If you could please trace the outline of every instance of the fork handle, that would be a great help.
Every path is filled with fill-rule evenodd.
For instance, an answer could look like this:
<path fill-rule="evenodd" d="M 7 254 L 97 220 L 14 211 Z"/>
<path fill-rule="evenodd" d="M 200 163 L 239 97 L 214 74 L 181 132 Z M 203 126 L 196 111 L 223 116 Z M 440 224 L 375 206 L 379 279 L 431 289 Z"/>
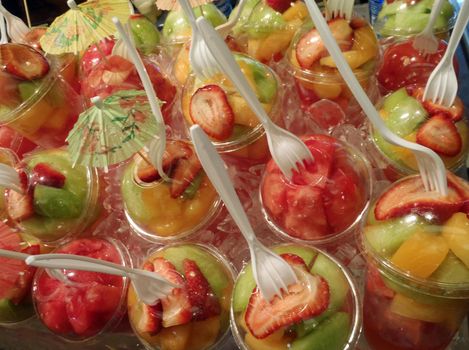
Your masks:
<path fill-rule="evenodd" d="M 192 29 L 193 31 L 197 30 L 196 19 L 193 9 L 188 0 L 178 0 L 179 3 L 184 13 L 188 18 L 191 24 Z"/>
<path fill-rule="evenodd" d="M 0 257 L 11 258 L 9 259 L 25 260 L 31 255 L 23 253 L 8 250 L 0 249 Z"/>
<path fill-rule="evenodd" d="M 207 46 L 218 64 L 220 70 L 226 74 L 236 87 L 263 125 L 264 128 L 268 133 L 271 128 L 272 122 L 258 100 L 255 93 L 249 84 L 234 58 L 232 53 L 216 31 L 207 21 L 204 17 L 199 17 L 197 20 L 197 25 L 202 35 Z"/>
<path fill-rule="evenodd" d="M 454 27 L 444 56 L 439 65 L 452 65 L 452 61 L 458 45 L 464 33 L 466 27 L 469 21 L 469 0 L 465 0 L 461 7 Z"/>

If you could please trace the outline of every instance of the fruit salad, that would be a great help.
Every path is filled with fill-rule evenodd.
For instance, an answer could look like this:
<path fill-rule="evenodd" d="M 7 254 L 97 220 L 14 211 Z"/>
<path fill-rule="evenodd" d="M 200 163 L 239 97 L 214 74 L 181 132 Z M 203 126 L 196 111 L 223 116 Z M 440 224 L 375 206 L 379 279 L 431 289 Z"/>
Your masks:
<path fill-rule="evenodd" d="M 306 110 L 313 104 L 322 99 L 334 101 L 346 111 L 353 101 L 353 96 L 339 73 L 333 60 L 323 43 L 317 30 L 311 22 L 307 22 L 297 33 L 287 54 L 290 72 L 294 76 L 296 89 L 301 101 L 301 107 Z M 343 19 L 333 19 L 328 22 L 329 27 L 344 55 L 346 60 L 354 72 L 359 82 L 371 97 L 375 70 L 379 53 L 378 43 L 374 31 L 366 21 L 355 16 L 350 22 Z"/>
<path fill-rule="evenodd" d="M 300 172 L 294 172 L 291 181 L 287 180 L 273 160 L 268 163 L 260 188 L 262 209 L 269 225 L 276 232 L 283 236 L 300 242 L 331 243 L 336 247 L 340 237 L 352 237 L 355 229 L 359 227 L 362 218 L 369 204 L 370 192 L 370 178 L 368 164 L 357 152 L 331 137 L 324 135 L 311 135 L 302 138 L 314 157 L 314 162 L 302 167 Z"/>
<path fill-rule="evenodd" d="M 469 144 L 469 128 L 464 117 L 464 108 L 461 100 L 457 97 L 454 103 L 450 108 L 428 101 L 423 101 L 423 87 L 411 86 L 406 88 L 402 88 L 384 98 L 380 111 L 380 115 L 390 130 L 409 141 L 418 143 L 435 151 L 443 160 L 448 169 L 455 171 L 464 163 L 468 152 Z M 386 142 L 379 133 L 372 130 L 372 140 L 382 156 L 387 160 L 388 166 L 385 170 L 387 176 L 392 180 L 416 172 L 418 168 L 416 159 L 410 150 Z"/>
<path fill-rule="evenodd" d="M 0 257 L 0 324 L 13 324 L 28 319 L 34 315 L 34 309 L 32 303 L 30 294 L 31 286 L 35 268 L 26 265 L 24 261 Z M 9 250 L 22 253 L 35 255 L 40 253 L 41 249 L 39 242 L 28 237 L 26 239 L 18 233 L 13 231 L 4 223 L 0 223 L 0 249 Z"/>
<path fill-rule="evenodd" d="M 14 129 L 35 143 L 45 148 L 59 147 L 64 145 L 66 136 L 71 129 L 82 109 L 81 98 L 66 82 L 59 74 L 61 66 L 54 58 L 46 59 L 42 53 L 27 45 L 9 43 L 0 45 L 0 84 L 2 88 L 0 92 L 0 123 L 5 124 Z"/>
<path fill-rule="evenodd" d="M 364 324 L 366 337 L 373 350 L 444 350 L 452 340 L 469 308 L 469 190 L 468 182 L 448 172 L 448 195 L 444 197 L 434 192 L 426 192 L 420 176 L 409 176 L 391 185 L 378 199 L 369 216 L 363 235 L 364 249 L 369 258 L 369 263 L 364 304 Z"/>
<path fill-rule="evenodd" d="M 65 269 L 60 270 L 68 281 L 60 281 L 51 276 L 46 269 L 38 269 L 34 279 L 33 290 L 33 300 L 39 318 L 48 329 L 57 335 L 68 340 L 77 341 L 83 341 L 88 340 L 117 325 L 125 313 L 125 300 L 128 280 L 124 277 L 92 272 L 69 270 Z M 73 241 L 56 249 L 53 253 L 72 254 L 98 259 L 122 265 L 129 265 L 129 258 L 124 246 L 116 241 L 110 239 L 90 238 L 86 238 Z"/>
<path fill-rule="evenodd" d="M 182 100 L 182 105 L 184 116 L 188 125 L 197 124 L 203 129 L 212 140 L 219 153 L 228 154 L 234 157 L 257 162 L 265 162 L 269 156 L 268 147 L 264 131 L 257 117 L 233 85 L 230 80 L 221 74 L 217 74 L 207 80 L 201 81 L 193 75 L 189 78 L 184 89 Z M 274 122 L 282 122 L 278 111 L 281 100 L 281 89 L 279 81 L 276 75 L 270 68 L 247 56 L 236 53 L 235 58 L 241 70 L 251 86 L 264 109 Z"/>
<path fill-rule="evenodd" d="M 272 60 L 277 61 L 281 59 L 289 46 L 294 34 L 308 16 L 308 12 L 304 3 L 300 1 L 293 2 L 289 0 L 247 0 L 240 18 L 237 23 L 232 32 L 232 36 L 237 49 L 266 64 Z M 235 16 L 237 9 L 235 8 L 230 16 Z"/>
<path fill-rule="evenodd" d="M 178 239 L 197 231 L 208 225 L 218 212 L 221 205 L 218 195 L 204 172 L 193 148 L 189 142 L 178 140 L 168 140 L 163 158 L 163 168 L 166 174 L 170 177 L 169 181 L 162 180 L 155 168 L 139 155 L 136 155 L 125 171 L 122 181 L 122 193 L 127 219 L 134 230 L 144 238 L 153 241 Z"/>
<path fill-rule="evenodd" d="M 384 0 L 382 8 L 378 15 L 377 19 L 374 26 L 376 31 L 380 37 L 387 37 L 391 36 L 400 37 L 408 37 L 420 33 L 425 27 L 430 17 L 431 10 L 434 0 Z M 444 0 L 442 7 L 434 25 L 434 32 L 443 39 L 447 39 L 450 30 L 454 24 L 455 18 L 455 11 L 449 0 Z"/>
<path fill-rule="evenodd" d="M 135 89 L 138 90 L 143 90 L 143 85 L 136 69 L 133 63 L 120 56 L 111 54 L 100 60 L 99 44 L 97 49 L 92 48 L 87 57 L 86 53 L 81 63 L 85 73 L 82 80 L 82 93 L 87 101 L 96 96 L 103 98 L 107 97 L 118 91 Z M 166 121 L 169 121 L 176 94 L 176 89 L 173 85 L 170 80 L 156 65 L 156 64 L 148 59 L 144 58 L 143 62 L 151 81 L 157 96 L 162 102 L 162 114 Z M 108 41 L 104 41 L 101 45 L 107 50 L 112 50 L 113 44 L 111 45 Z"/>
<path fill-rule="evenodd" d="M 132 34 L 136 48 L 140 50 L 143 54 L 147 55 L 154 52 L 161 39 L 161 36 L 155 25 L 142 14 L 134 14 L 129 17 L 129 22 Z"/>
<path fill-rule="evenodd" d="M 71 236 L 79 234 L 96 220 L 100 212 L 99 195 L 99 183 L 96 170 L 79 165 L 72 166 L 67 151 L 60 149 L 41 151 L 33 153 L 24 159 L 17 167 L 18 173 L 23 191 L 22 193 L 9 189 L 5 191 L 6 208 L 10 223 L 22 231 L 35 237 L 42 241 L 50 243 L 65 239 Z"/>
<path fill-rule="evenodd" d="M 253 277 L 251 265 L 246 265 L 237 278 L 232 300 L 232 332 L 241 350 L 311 350 L 316 349 L 339 350 L 354 347 L 358 339 L 361 322 L 357 292 L 347 271 L 335 260 L 314 248 L 294 245 L 285 245 L 272 248 L 293 268 L 299 283 L 289 286 L 287 294 L 284 290 L 281 299 L 277 295 L 269 303 L 262 297 Z"/>
<path fill-rule="evenodd" d="M 129 290 L 127 303 L 129 319 L 134 331 L 148 349 L 165 350 L 195 350 L 218 349 L 217 345 L 228 332 L 229 322 L 230 303 L 233 285 L 233 275 L 227 262 L 215 251 L 198 245 L 190 244 L 168 246 L 155 252 L 148 257 L 141 268 L 154 272 L 166 278 L 181 287 L 172 289 L 172 293 L 152 306 L 140 302 L 132 285 Z"/>

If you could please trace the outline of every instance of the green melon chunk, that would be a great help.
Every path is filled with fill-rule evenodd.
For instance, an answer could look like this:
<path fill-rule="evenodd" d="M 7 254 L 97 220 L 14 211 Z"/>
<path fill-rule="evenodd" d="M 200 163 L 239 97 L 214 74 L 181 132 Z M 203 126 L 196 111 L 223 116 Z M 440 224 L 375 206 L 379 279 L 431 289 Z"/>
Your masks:
<path fill-rule="evenodd" d="M 34 209 L 37 214 L 51 218 L 63 218 L 67 219 L 72 218 L 76 218 L 80 216 L 82 212 L 82 204 L 74 194 L 66 190 L 42 185 L 36 185 L 34 191 Z"/>
<path fill-rule="evenodd" d="M 464 263 L 451 252 L 450 251 L 445 259 L 440 265 L 436 271 L 431 275 L 430 279 L 440 282 L 449 283 L 469 283 L 469 270 Z"/>

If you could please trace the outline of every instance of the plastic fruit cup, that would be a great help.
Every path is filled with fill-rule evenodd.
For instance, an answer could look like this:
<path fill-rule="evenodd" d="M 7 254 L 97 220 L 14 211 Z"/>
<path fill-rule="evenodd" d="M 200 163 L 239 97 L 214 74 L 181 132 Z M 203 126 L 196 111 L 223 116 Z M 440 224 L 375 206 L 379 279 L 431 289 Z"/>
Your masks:
<path fill-rule="evenodd" d="M 173 163 L 165 166 L 166 172 L 171 178 L 171 182 L 166 182 L 161 179 L 155 169 L 147 164 L 140 155 L 136 155 L 125 171 L 122 181 L 122 193 L 126 217 L 132 228 L 138 235 L 147 240 L 154 242 L 166 242 L 181 239 L 207 227 L 218 214 L 222 206 L 220 198 L 202 169 L 191 144 L 185 141 L 167 141 L 167 149 L 163 163 Z M 195 162 L 194 173 L 189 168 L 189 162 Z M 187 171 L 184 178 L 178 177 L 182 172 L 185 166 Z M 180 154 L 184 154 L 182 158 L 178 158 Z"/>
<path fill-rule="evenodd" d="M 466 181 L 448 172 L 449 196 L 442 198 L 431 192 L 425 192 L 423 184 L 419 176 L 409 176 L 393 184 L 378 198 L 373 211 L 370 212 L 362 238 L 363 247 L 369 262 L 364 301 L 364 328 L 366 337 L 372 349 L 381 350 L 443 350 L 448 346 L 469 309 L 469 218 L 463 204 L 469 200 L 469 185 Z"/>
<path fill-rule="evenodd" d="M 337 69 L 333 60 L 322 43 L 317 30 L 313 28 L 311 22 L 307 22 L 296 34 L 287 53 L 288 68 L 294 78 L 296 90 L 300 99 L 302 109 L 307 110 L 313 104 L 323 98 L 335 102 L 347 113 L 359 109 L 358 105 Z M 370 97 L 374 99 L 377 93 L 376 82 L 374 76 L 379 56 L 378 42 L 371 26 L 364 20 L 355 16 L 349 23 L 342 19 L 329 21 L 329 26 L 346 59 L 353 70 L 359 82 Z"/>
<path fill-rule="evenodd" d="M 433 4 L 433 0 L 412 1 L 399 0 L 395 1 L 387 0 L 383 2 L 383 6 L 377 17 L 374 27 L 380 38 L 391 37 L 409 37 L 417 34 L 423 31 L 430 17 L 431 9 Z M 444 1 L 439 15 L 434 26 L 434 33 L 440 38 L 444 40 L 448 40 L 450 31 L 454 25 L 456 13 L 450 1 Z"/>
<path fill-rule="evenodd" d="M 19 162 L 17 155 L 14 152 L 7 148 L 4 148 L 0 147 L 0 163 L 3 164 L 13 167 Z M 0 200 L 0 221 L 5 222 L 6 222 L 8 217 L 6 209 L 6 204 L 4 196 L 2 196 Z M 0 193 L 4 194 L 5 190 L 4 186 L 0 186 Z"/>
<path fill-rule="evenodd" d="M 49 274 L 47 270 L 40 268 L 36 273 L 33 285 L 33 300 L 38 317 L 49 330 L 65 340 L 73 342 L 85 342 L 116 326 L 125 314 L 125 304 L 128 282 L 126 277 L 84 271 L 66 270 L 61 270 L 68 279 L 67 283 L 57 280 Z M 56 249 L 53 253 L 75 254 L 103 260 L 122 265 L 131 267 L 130 257 L 127 250 L 123 244 L 113 239 L 91 238 L 85 238 L 72 241 Z"/>
<path fill-rule="evenodd" d="M 285 3 L 284 7 L 275 9 L 266 2 L 257 0 L 249 0 L 245 6 L 242 14 L 237 24 L 233 29 L 232 34 L 236 51 L 241 51 L 258 60 L 264 63 L 268 63 L 273 60 L 278 61 L 282 58 L 287 50 L 296 31 L 308 16 L 307 9 L 303 2 L 298 1 L 294 2 L 280 1 L 277 3 Z M 236 9 L 231 13 L 236 14 Z"/>
<path fill-rule="evenodd" d="M 187 80 L 183 91 L 182 102 L 182 109 L 188 128 L 196 122 L 211 137 L 214 145 L 219 153 L 249 163 L 262 163 L 267 161 L 270 155 L 264 130 L 257 117 L 229 80 L 221 74 L 217 74 L 209 80 L 198 81 L 193 74 Z M 243 54 L 236 54 L 235 57 L 243 72 L 267 113 L 276 124 L 283 124 L 281 107 L 283 94 L 280 82 L 276 74 L 267 66 Z M 209 105 L 203 101 L 210 101 Z M 217 112 L 216 108 L 221 108 Z M 213 116 L 213 125 L 211 120 Z"/>
<path fill-rule="evenodd" d="M 469 149 L 469 127 L 464 114 L 464 106 L 458 97 L 453 106 L 449 108 L 426 101 L 422 103 L 423 87 L 411 86 L 406 88 L 402 88 L 386 96 L 378 106 L 382 118 L 388 127 L 395 133 L 409 141 L 418 143 L 433 149 L 442 159 L 448 169 L 454 172 L 464 165 Z M 383 163 L 384 174 L 389 180 L 394 181 L 404 176 L 416 173 L 418 169 L 417 162 L 412 152 L 401 147 L 392 145 L 385 141 L 378 132 L 377 133 L 370 124 L 370 137 L 375 149 L 378 162 Z"/>
<path fill-rule="evenodd" d="M 11 150 L 13 152 L 19 157 L 22 158 L 24 154 L 29 152 L 37 148 L 37 145 L 25 138 L 19 133 L 13 129 L 7 126 L 3 125 L 4 126 L 0 126 L 0 147 Z"/>
<path fill-rule="evenodd" d="M 31 285 L 36 268 L 28 266 L 22 260 L 10 259 L 0 257 L 0 325 L 4 326 L 13 325 L 31 318 L 34 314 L 34 310 L 31 299 Z M 30 238 L 13 231 L 3 223 L 0 223 L 0 249 L 4 249 L 29 254 L 39 254 L 41 249 L 39 242 Z"/>
<path fill-rule="evenodd" d="M 80 165 L 72 166 L 67 152 L 61 148 L 52 150 L 40 151 L 32 153 L 23 159 L 17 167 L 24 191 L 23 195 L 10 189 L 6 191 L 6 209 L 11 223 L 23 232 L 39 239 L 45 243 L 56 243 L 68 239 L 81 233 L 96 220 L 99 215 L 101 207 L 99 199 L 100 193 L 100 184 L 96 170 L 91 168 Z"/>
<path fill-rule="evenodd" d="M 135 333 L 147 349 L 162 350 L 198 350 L 219 349 L 223 341 L 229 334 L 229 314 L 234 275 L 230 265 L 217 251 L 209 247 L 195 244 L 183 243 L 166 246 L 149 254 L 141 268 L 157 272 L 175 283 L 185 287 L 174 289 L 170 295 L 153 306 L 147 306 L 139 301 L 132 285 L 129 289 L 127 303 L 130 323 Z"/>
<path fill-rule="evenodd" d="M 231 322 L 232 332 L 239 348 L 243 350 L 271 349 L 280 350 L 303 350 L 322 349 L 333 350 L 354 349 L 361 331 L 361 306 L 357 288 L 350 274 L 343 265 L 334 258 L 318 249 L 299 245 L 280 245 L 272 249 L 278 253 L 293 267 L 300 283 L 289 287 L 289 294 L 284 293 L 282 299 L 276 297 L 268 304 L 262 297 L 256 287 L 250 264 L 246 265 L 240 273 L 236 281 L 231 306 Z"/>
<path fill-rule="evenodd" d="M 356 233 L 361 229 L 363 219 L 370 203 L 371 193 L 370 169 L 367 160 L 356 150 L 331 137 L 324 135 L 312 135 L 302 137 L 316 161 L 309 165 L 299 173 L 295 172 L 291 182 L 286 179 L 272 159 L 268 164 L 260 186 L 260 197 L 262 210 L 265 220 L 274 233 L 284 240 L 321 247 L 342 257 L 341 250 L 346 254 L 343 258 L 345 263 L 347 247 L 352 247 L 354 252 L 359 253 L 355 247 Z"/>

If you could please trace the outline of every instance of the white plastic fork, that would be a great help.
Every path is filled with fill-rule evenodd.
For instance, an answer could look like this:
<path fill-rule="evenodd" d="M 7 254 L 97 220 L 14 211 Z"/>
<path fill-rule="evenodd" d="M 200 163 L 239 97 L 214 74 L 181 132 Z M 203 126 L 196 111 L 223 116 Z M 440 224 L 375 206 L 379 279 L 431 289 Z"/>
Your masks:
<path fill-rule="evenodd" d="M 444 0 L 435 0 L 432 7 L 430 17 L 425 28 L 424 28 L 422 32 L 416 35 L 413 40 L 413 47 L 420 52 L 425 56 L 437 52 L 439 44 L 439 40 L 435 37 L 434 32 L 434 24 L 440 13 L 441 8 L 443 4 Z"/>
<path fill-rule="evenodd" d="M 348 21 L 351 21 L 354 4 L 354 0 L 326 0 L 326 12 L 325 10 L 327 20 L 335 18 L 344 18 Z"/>
<path fill-rule="evenodd" d="M 120 39 L 122 39 L 126 46 L 129 54 L 136 68 L 143 85 L 149 101 L 152 112 L 159 126 L 155 138 L 151 141 L 149 146 L 150 150 L 148 153 L 149 159 L 152 164 L 157 170 L 160 177 L 166 181 L 170 181 L 169 177 L 164 172 L 162 163 L 164 154 L 166 147 L 166 130 L 163 116 L 159 104 L 159 100 L 157 97 L 150 79 L 142 60 L 130 37 L 117 17 L 113 17 L 113 21 L 120 35 Z"/>
<path fill-rule="evenodd" d="M 292 170 L 299 171 L 299 168 L 305 163 L 315 161 L 312 155 L 307 147 L 297 136 L 273 123 L 258 100 L 255 93 L 244 76 L 230 51 L 223 40 L 207 21 L 204 17 L 198 17 L 197 22 L 198 28 L 202 34 L 204 43 L 196 48 L 196 52 L 191 60 L 192 65 L 196 62 L 198 67 L 203 66 L 202 75 L 207 78 L 219 71 L 223 72 L 231 80 L 258 118 L 262 124 L 266 133 L 270 152 L 273 159 L 287 179 L 291 179 L 292 175 Z"/>
<path fill-rule="evenodd" d="M 5 19 L 2 13 L 0 13 L 0 44 L 3 44 L 8 43 L 8 37 L 6 28 L 6 24 Z"/>
<path fill-rule="evenodd" d="M 10 13 L 0 2 L 0 11 L 3 15 L 7 23 L 7 31 L 10 38 L 13 42 L 19 43 L 23 42 L 26 35 L 31 29 L 19 18 Z"/>
<path fill-rule="evenodd" d="M 205 172 L 222 199 L 227 209 L 233 218 L 247 242 L 249 247 L 251 257 L 253 276 L 260 291 L 265 300 L 269 301 L 275 296 L 282 298 L 282 289 L 287 293 L 289 285 L 297 283 L 297 278 L 291 266 L 278 255 L 263 245 L 256 237 L 248 218 L 232 184 L 224 163 L 209 139 L 202 129 L 197 125 L 193 125 L 190 129 L 191 135 L 196 152 Z"/>
<path fill-rule="evenodd" d="M 236 25 L 240 17 L 245 5 L 247 2 L 247 0 L 240 0 L 237 6 L 236 7 L 236 13 L 232 16 L 230 16 L 230 18 L 227 22 L 216 27 L 216 30 L 222 38 L 226 38 L 226 37 L 232 30 Z"/>
<path fill-rule="evenodd" d="M 68 269 L 95 272 L 127 277 L 131 280 L 140 301 L 148 305 L 152 305 L 156 304 L 158 300 L 165 297 L 175 288 L 180 287 L 168 281 L 154 272 L 138 269 L 131 268 L 116 264 L 106 261 L 77 255 L 67 254 L 43 254 L 41 255 L 31 255 L 26 258 L 26 263 L 31 266 L 40 267 L 57 270 Z"/>
<path fill-rule="evenodd" d="M 305 3 L 316 27 L 328 51 L 334 59 L 338 69 L 352 93 L 369 119 L 384 139 L 392 144 L 406 148 L 412 151 L 416 158 L 423 183 L 427 191 L 437 191 L 445 197 L 448 193 L 448 189 L 446 175 L 446 170 L 443 161 L 435 152 L 428 148 L 401 138 L 389 130 L 361 86 L 344 57 L 316 3 L 312 0 L 306 0 Z M 464 3 L 469 5 L 469 0 Z"/>
<path fill-rule="evenodd" d="M 463 3 L 459 13 L 445 53 L 443 57 L 431 74 L 427 82 L 423 97 L 424 100 L 430 100 L 436 103 L 449 107 L 453 104 L 457 94 L 458 88 L 458 83 L 453 64 L 453 59 L 458 45 L 469 21 L 469 1 L 465 0 Z"/>

